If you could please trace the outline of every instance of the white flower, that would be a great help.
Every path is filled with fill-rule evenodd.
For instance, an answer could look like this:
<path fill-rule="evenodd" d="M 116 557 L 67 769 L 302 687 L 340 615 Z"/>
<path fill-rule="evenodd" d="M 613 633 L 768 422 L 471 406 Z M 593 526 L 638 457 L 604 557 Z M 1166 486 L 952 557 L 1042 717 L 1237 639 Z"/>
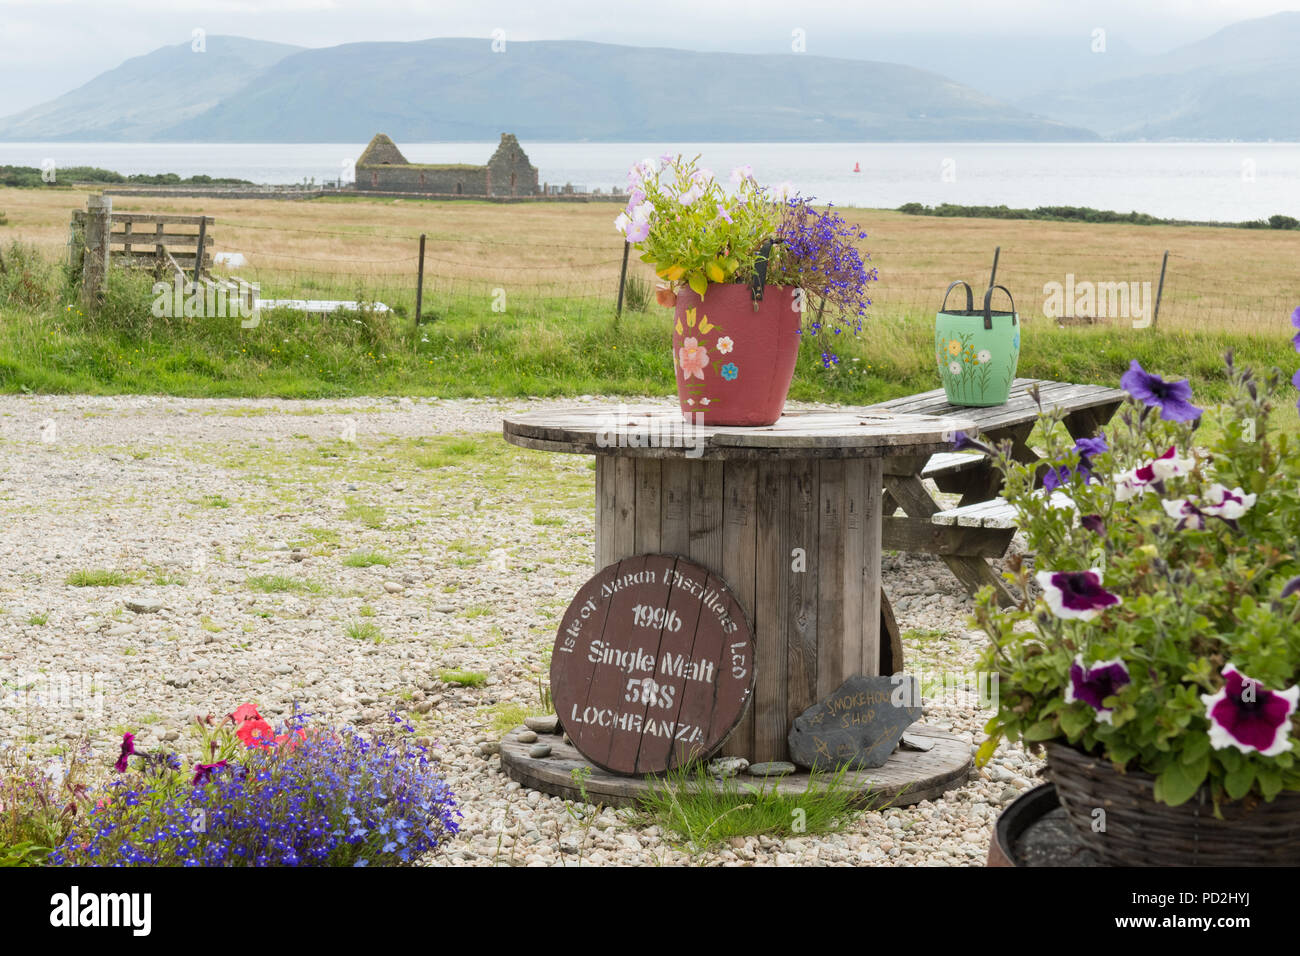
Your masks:
<path fill-rule="evenodd" d="M 706 406 L 710 404 L 711 400 L 707 397 L 700 398 L 700 404 Z"/>
<path fill-rule="evenodd" d="M 734 344 L 733 340 L 728 336 L 724 336 L 717 340 L 716 346 L 720 354 L 728 354 L 733 350 Z"/>
<path fill-rule="evenodd" d="M 955 361 L 951 361 L 948 366 L 949 373 L 955 376 L 959 376 L 962 374 L 963 368 L 960 362 Z"/>
<path fill-rule="evenodd" d="M 990 350 L 980 350 L 976 356 L 978 363 L 985 364 L 991 361 L 992 357 Z"/>
<path fill-rule="evenodd" d="M 621 212 L 614 222 L 616 230 L 622 234 L 626 234 L 628 227 L 631 223 L 631 219 L 626 212 Z"/>

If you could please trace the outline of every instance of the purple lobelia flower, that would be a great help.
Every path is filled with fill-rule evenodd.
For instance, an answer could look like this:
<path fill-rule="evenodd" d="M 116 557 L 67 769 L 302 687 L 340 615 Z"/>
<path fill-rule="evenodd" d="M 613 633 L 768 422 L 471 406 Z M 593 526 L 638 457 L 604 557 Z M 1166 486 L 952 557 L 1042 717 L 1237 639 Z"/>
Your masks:
<path fill-rule="evenodd" d="M 1105 699 L 1116 695 L 1118 691 L 1132 681 L 1126 666 L 1121 659 L 1101 661 L 1085 667 L 1081 654 L 1076 656 L 1069 672 L 1070 682 L 1065 691 L 1065 703 L 1082 701 L 1097 711 L 1097 720 L 1106 723 L 1112 723 L 1112 709 L 1102 706 Z"/>
<path fill-rule="evenodd" d="M 1292 380 L 1293 385 L 1298 389 L 1300 389 L 1300 370 L 1297 370 Z M 1300 401 L 1297 402 L 1297 407 L 1300 408 Z"/>
<path fill-rule="evenodd" d="M 1120 598 L 1103 588 L 1101 574 L 1093 570 L 1081 571 L 1041 571 L 1036 574 L 1036 580 L 1043 589 L 1046 601 L 1054 614 L 1063 619 L 1091 620 L 1107 607 L 1116 606 L 1122 603 Z"/>
<path fill-rule="evenodd" d="M 1293 686 L 1283 691 L 1270 691 L 1229 664 L 1223 668 L 1224 686 L 1215 694 L 1201 694 L 1210 726 L 1210 744 L 1216 749 L 1232 747 L 1246 753 L 1257 752 L 1264 756 L 1273 756 L 1292 749 L 1292 742 L 1287 738 L 1291 714 L 1295 711 L 1300 694 L 1300 686 Z"/>
<path fill-rule="evenodd" d="M 1300 306 L 1292 314 L 1291 320 L 1294 327 L 1300 330 Z M 1297 332 L 1293 339 L 1293 344 L 1297 352 L 1300 352 L 1300 331 Z"/>
<path fill-rule="evenodd" d="M 1203 410 L 1190 403 L 1192 394 L 1190 385 L 1186 379 L 1175 382 L 1166 382 L 1160 377 L 1145 371 L 1135 358 L 1131 362 L 1130 369 L 1121 378 L 1121 387 L 1136 399 L 1151 407 L 1159 407 L 1163 420 L 1184 422 L 1199 419 Z"/>

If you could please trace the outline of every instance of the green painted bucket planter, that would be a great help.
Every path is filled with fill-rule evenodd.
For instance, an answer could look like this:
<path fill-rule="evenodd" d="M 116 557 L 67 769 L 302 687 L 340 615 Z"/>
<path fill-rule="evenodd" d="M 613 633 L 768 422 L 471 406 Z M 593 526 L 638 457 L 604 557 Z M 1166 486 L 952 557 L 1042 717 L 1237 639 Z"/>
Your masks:
<path fill-rule="evenodd" d="M 950 285 L 936 318 L 935 346 L 937 366 L 949 402 L 954 405 L 977 407 L 996 406 L 1007 402 L 1016 373 L 1020 347 L 1021 329 L 1010 292 L 1001 285 L 991 286 L 986 292 L 982 310 L 974 310 L 972 291 L 966 282 L 959 280 Z M 948 294 L 959 285 L 966 289 L 966 309 L 958 311 L 946 309 Z M 995 289 L 1003 290 L 1011 304 L 1011 311 L 991 310 L 991 299 Z"/>

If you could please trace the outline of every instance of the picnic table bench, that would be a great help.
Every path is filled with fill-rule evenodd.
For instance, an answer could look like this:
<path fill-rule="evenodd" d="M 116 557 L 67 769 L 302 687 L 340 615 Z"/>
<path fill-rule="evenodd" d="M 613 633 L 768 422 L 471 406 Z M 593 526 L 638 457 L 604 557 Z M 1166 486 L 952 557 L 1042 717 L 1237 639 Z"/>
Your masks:
<path fill-rule="evenodd" d="M 1016 601 L 987 560 L 1004 556 L 1016 531 L 1016 510 L 998 496 L 1002 476 L 982 454 L 946 452 L 930 456 L 896 455 L 884 459 L 885 498 L 882 534 L 884 549 L 936 554 L 972 596 L 987 584 L 993 586 L 1003 606 Z M 1014 380 L 1007 404 L 983 408 L 951 405 L 942 388 L 869 406 L 872 411 L 939 416 L 959 416 L 975 422 L 979 433 L 995 444 L 1010 439 L 1014 458 L 1029 465 L 1041 458 L 1027 443 L 1040 409 L 1028 390 L 1037 384 L 1043 409 L 1061 409 L 1065 427 L 1073 438 L 1091 437 L 1110 420 L 1125 398 L 1125 392 L 1111 387 L 1022 378 Z M 947 508 L 934 499 L 923 482 L 931 479 L 942 493 L 961 495 L 957 507 Z"/>

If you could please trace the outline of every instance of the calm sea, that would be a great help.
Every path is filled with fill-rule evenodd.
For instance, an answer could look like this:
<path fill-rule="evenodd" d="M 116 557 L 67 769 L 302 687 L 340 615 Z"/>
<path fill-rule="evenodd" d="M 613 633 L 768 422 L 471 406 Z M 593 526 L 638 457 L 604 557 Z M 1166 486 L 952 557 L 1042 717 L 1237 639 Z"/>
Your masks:
<path fill-rule="evenodd" d="M 723 177 L 735 166 L 748 162 L 763 182 L 791 181 L 806 194 L 838 205 L 893 208 L 908 201 L 1012 206 L 1075 205 L 1195 220 L 1239 221 L 1283 213 L 1300 217 L 1300 144 L 770 144 L 524 143 L 544 182 L 602 189 L 624 185 L 627 168 L 633 161 L 669 150 L 702 154 L 702 162 Z M 39 166 L 48 159 L 58 166 L 91 165 L 127 173 L 210 174 L 267 183 L 350 180 L 351 162 L 366 144 L 148 144 L 0 143 L 0 164 Z M 404 154 L 415 163 L 484 163 L 496 146 L 492 143 L 401 143 Z"/>

